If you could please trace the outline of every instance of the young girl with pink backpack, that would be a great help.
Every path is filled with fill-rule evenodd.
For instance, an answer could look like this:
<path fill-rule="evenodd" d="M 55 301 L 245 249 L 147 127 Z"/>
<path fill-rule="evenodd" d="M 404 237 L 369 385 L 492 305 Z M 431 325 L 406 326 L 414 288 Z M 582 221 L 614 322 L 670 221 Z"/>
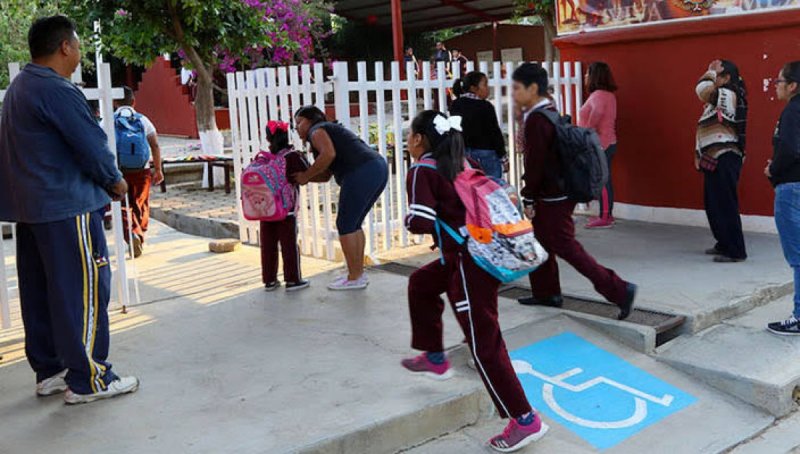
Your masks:
<path fill-rule="evenodd" d="M 297 206 L 298 185 L 292 180 L 291 175 L 305 170 L 310 166 L 305 157 L 291 146 L 289 139 L 289 124 L 284 122 L 272 121 L 267 123 L 266 136 L 270 144 L 270 152 L 263 151 L 259 153 L 243 172 L 241 177 L 242 205 L 244 217 L 249 220 L 260 221 L 260 235 L 262 278 L 266 291 L 275 291 L 281 284 L 277 277 L 278 269 L 278 250 L 279 244 L 283 261 L 284 278 L 286 291 L 296 291 L 306 288 L 311 284 L 302 278 L 297 240 L 297 226 L 295 210 Z"/>
<path fill-rule="evenodd" d="M 492 181 L 465 159 L 460 117 L 447 117 L 436 111 L 424 111 L 413 120 L 407 139 L 408 149 L 415 161 L 407 177 L 409 211 L 405 225 L 412 234 L 433 234 L 442 256 L 417 270 L 410 276 L 408 293 L 412 330 L 412 348 L 422 351 L 421 355 L 401 361 L 403 367 L 413 373 L 437 380 L 446 380 L 453 375 L 444 353 L 442 322 L 443 302 L 440 295 L 446 294 L 469 345 L 478 372 L 481 376 L 500 416 L 510 420 L 504 432 L 489 440 L 490 447 L 499 452 L 514 452 L 541 438 L 549 428 L 531 408 L 512 365 L 498 322 L 498 291 L 500 283 L 528 273 L 548 257 L 534 238 L 530 222 L 522 219 L 504 189 Z"/>

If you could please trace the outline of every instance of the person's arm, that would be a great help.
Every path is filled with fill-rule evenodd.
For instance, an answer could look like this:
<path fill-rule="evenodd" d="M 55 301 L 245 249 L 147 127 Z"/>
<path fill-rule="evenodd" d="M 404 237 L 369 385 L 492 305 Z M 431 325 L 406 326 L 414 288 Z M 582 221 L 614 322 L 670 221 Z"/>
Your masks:
<path fill-rule="evenodd" d="M 492 138 L 493 148 L 499 157 L 505 161 L 508 158 L 506 150 L 505 139 L 501 130 L 498 118 L 492 104 L 487 102 L 488 106 L 486 111 L 487 119 L 487 123 L 489 126 L 489 132 Z"/>
<path fill-rule="evenodd" d="M 435 197 L 432 186 L 435 182 L 433 174 L 434 170 L 421 167 L 415 167 L 408 174 L 406 183 L 409 203 L 409 210 L 405 220 L 405 226 L 412 234 L 434 234 L 437 214 L 435 207 L 437 198 Z"/>
<path fill-rule="evenodd" d="M 540 193 L 544 180 L 544 174 L 545 158 L 548 151 L 552 144 L 552 134 L 554 127 L 544 115 L 535 113 L 531 113 L 525 124 L 525 166 L 523 178 L 524 186 L 520 192 L 525 206 L 533 206 L 535 203 L 535 197 Z M 548 134 L 548 125 L 550 129 Z"/>
<path fill-rule="evenodd" d="M 121 197 L 127 192 L 127 186 L 117 166 L 116 153 L 111 151 L 108 146 L 108 138 L 97 122 L 83 94 L 76 88 L 54 90 L 47 99 L 43 111 L 53 125 L 59 132 L 69 146 L 81 170 L 86 174 L 99 186 L 107 190 L 112 196 Z"/>
<path fill-rule="evenodd" d="M 154 172 L 153 185 L 159 185 L 164 181 L 164 177 L 162 165 L 161 149 L 158 140 L 158 136 L 155 132 L 148 135 L 147 139 L 151 149 Z"/>
<path fill-rule="evenodd" d="M 721 62 L 717 61 L 713 61 L 709 66 L 708 70 L 700 79 L 696 87 L 696 93 L 699 99 L 703 102 L 711 104 L 716 104 L 716 97 L 717 89 L 716 82 L 717 76 L 722 70 Z"/>
<path fill-rule="evenodd" d="M 771 177 L 778 177 L 790 167 L 800 160 L 800 107 L 794 106 L 790 106 L 780 121 L 778 147 L 774 152 L 774 157 L 768 168 Z"/>
<path fill-rule="evenodd" d="M 320 182 L 315 177 L 324 178 L 322 182 L 330 180 L 330 172 L 326 173 L 336 157 L 336 150 L 330 137 L 324 129 L 320 128 L 314 132 L 310 138 L 311 143 L 314 149 L 319 153 L 314 162 L 306 171 L 295 174 L 294 177 L 298 184 L 303 185 L 311 181 Z"/>

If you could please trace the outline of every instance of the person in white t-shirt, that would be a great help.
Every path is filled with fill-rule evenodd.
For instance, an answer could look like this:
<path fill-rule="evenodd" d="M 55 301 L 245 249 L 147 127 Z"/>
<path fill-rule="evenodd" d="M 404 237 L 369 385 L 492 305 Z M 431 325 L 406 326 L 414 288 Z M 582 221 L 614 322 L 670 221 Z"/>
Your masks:
<path fill-rule="evenodd" d="M 141 255 L 143 249 L 144 237 L 148 227 L 150 211 L 150 189 L 153 184 L 158 185 L 164 180 L 161 159 L 161 153 L 156 129 L 152 122 L 145 116 L 135 111 L 135 96 L 133 90 L 128 87 L 124 87 L 124 98 L 116 103 L 115 117 L 136 118 L 141 122 L 150 150 L 152 161 L 152 168 L 148 159 L 142 168 L 126 168 L 121 166 L 121 170 L 129 186 L 128 195 L 128 206 L 123 202 L 123 222 L 126 242 L 132 241 L 134 256 L 137 257 Z M 129 226 L 132 234 L 129 234 Z M 130 211 L 130 222 L 128 219 Z"/>

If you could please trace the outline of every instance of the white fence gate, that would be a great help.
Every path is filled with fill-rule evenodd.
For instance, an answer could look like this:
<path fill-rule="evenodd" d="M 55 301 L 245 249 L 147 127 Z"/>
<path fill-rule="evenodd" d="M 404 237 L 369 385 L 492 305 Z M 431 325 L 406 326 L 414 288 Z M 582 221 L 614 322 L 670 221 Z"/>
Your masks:
<path fill-rule="evenodd" d="M 399 63 L 391 62 L 388 80 L 383 62 L 376 62 L 371 75 L 366 62 L 356 63 L 356 79 L 351 81 L 348 63 L 338 62 L 333 64 L 333 76 L 325 82 L 322 64 L 260 69 L 228 74 L 228 90 L 234 153 L 235 174 L 238 181 L 243 169 L 259 151 L 269 149 L 264 127 L 269 120 L 291 121 L 293 113 L 303 105 L 315 105 L 325 111 L 327 97 L 333 96 L 334 118 L 355 131 L 368 143 L 376 148 L 390 164 L 390 178 L 386 189 L 364 223 L 368 255 L 373 256 L 376 252 L 409 245 L 417 240 L 404 229 L 406 210 L 405 180 L 410 158 L 406 156 L 404 141 L 408 126 L 418 111 L 439 106 L 446 111 L 448 91 L 459 76 L 459 65 L 454 65 L 455 74 L 448 78 L 442 61 L 434 67 L 424 64 L 420 77 L 402 78 Z M 312 184 L 301 189 L 298 223 L 302 254 L 336 260 L 337 236 L 334 219 L 336 213 L 338 188 L 332 183 Z M 501 127 L 508 136 L 508 148 L 511 158 L 509 178 L 518 187 L 521 174 L 521 157 L 515 150 L 515 114 L 511 91 L 511 75 L 518 64 L 495 62 L 480 62 L 478 69 L 488 75 L 491 96 Z M 575 116 L 583 99 L 581 63 L 558 62 L 543 65 L 548 71 L 556 102 L 562 113 Z M 241 206 L 238 202 L 241 240 L 252 245 L 259 242 L 259 223 L 246 221 L 241 214 Z M 405 74 L 414 75 L 413 64 L 409 62 Z M 475 69 L 474 62 L 468 62 L 467 71 Z M 237 196 L 242 196 L 237 184 Z"/>
<path fill-rule="evenodd" d="M 113 99 L 123 99 L 124 95 L 122 88 L 112 88 L 110 65 L 97 58 L 97 88 L 81 88 L 87 99 L 99 101 L 100 113 L 102 120 L 102 126 L 108 137 L 110 149 L 116 150 L 113 114 Z M 120 202 L 113 202 L 112 207 L 113 232 L 115 239 L 114 246 L 114 262 L 118 304 L 124 307 L 130 305 L 130 294 L 125 257 L 126 247 L 123 238 L 121 207 Z M 7 268 L 8 264 L 5 241 L 0 237 L 0 329 L 6 329 L 11 327 L 10 301 L 18 293 L 17 280 L 15 276 L 7 276 L 7 269 L 12 269 L 16 267 Z M 20 73 L 20 63 L 11 63 L 8 65 L 11 81 Z M 13 241 L 15 230 L 13 224 L 0 223 L 0 232 L 11 232 Z M 72 76 L 72 81 L 79 85 L 83 84 L 80 65 Z M 0 105 L 4 97 L 7 90 L 0 90 Z"/>

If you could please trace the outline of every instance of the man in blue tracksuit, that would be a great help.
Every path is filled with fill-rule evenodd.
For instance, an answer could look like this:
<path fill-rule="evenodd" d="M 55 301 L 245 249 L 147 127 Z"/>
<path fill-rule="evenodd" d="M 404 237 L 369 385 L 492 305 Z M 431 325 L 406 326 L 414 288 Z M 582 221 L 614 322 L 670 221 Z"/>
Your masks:
<path fill-rule="evenodd" d="M 73 23 L 63 15 L 37 20 L 30 29 L 28 38 L 32 60 L 14 80 L 4 98 L 0 120 L 0 220 L 17 222 L 17 262 L 22 316 L 25 329 L 26 355 L 36 374 L 38 396 L 65 393 L 64 398 L 67 404 L 84 403 L 135 391 L 140 383 L 136 377 L 117 377 L 107 361 L 109 343 L 108 306 L 111 274 L 100 211 L 112 198 L 119 198 L 127 192 L 127 185 L 117 167 L 115 157 L 108 147 L 106 135 L 98 124 L 83 94 L 69 79 L 81 59 L 80 44 Z"/>

